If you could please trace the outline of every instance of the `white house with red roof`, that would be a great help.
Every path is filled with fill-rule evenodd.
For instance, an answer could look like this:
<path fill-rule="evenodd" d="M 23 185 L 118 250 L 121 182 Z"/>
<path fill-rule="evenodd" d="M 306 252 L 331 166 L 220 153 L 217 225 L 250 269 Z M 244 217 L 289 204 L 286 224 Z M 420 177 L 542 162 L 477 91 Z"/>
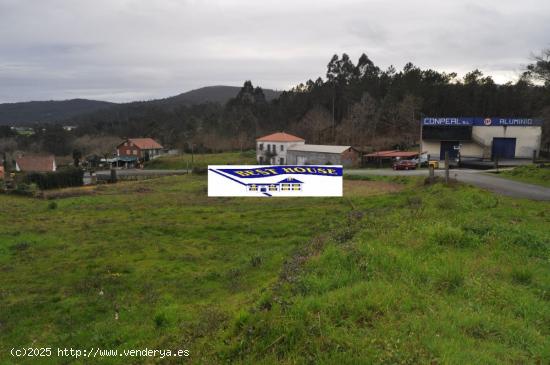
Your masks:
<path fill-rule="evenodd" d="M 261 137 L 256 140 L 257 161 L 261 164 L 283 165 L 287 163 L 287 152 L 290 147 L 305 144 L 305 140 L 299 137 L 283 132 L 279 132 Z"/>

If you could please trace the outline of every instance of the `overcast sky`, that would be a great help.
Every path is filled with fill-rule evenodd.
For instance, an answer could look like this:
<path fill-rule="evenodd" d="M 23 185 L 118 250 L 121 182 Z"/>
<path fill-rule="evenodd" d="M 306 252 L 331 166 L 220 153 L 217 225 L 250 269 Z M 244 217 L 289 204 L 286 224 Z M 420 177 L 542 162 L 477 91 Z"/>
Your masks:
<path fill-rule="evenodd" d="M 334 53 L 347 52 L 355 61 L 363 51 L 380 67 L 385 68 L 392 64 L 399 69 L 409 60 L 420 67 L 462 73 L 478 68 L 499 82 L 515 80 L 532 55 L 550 46 L 550 0 L 479 0 L 475 1 L 441 0 L 414 1 L 374 0 L 67 0 L 0 0 L 0 102 L 84 98 L 121 102 L 165 97 L 207 85 L 241 85 L 246 78 L 265 88 L 284 89 L 325 74 L 328 61 Z"/>

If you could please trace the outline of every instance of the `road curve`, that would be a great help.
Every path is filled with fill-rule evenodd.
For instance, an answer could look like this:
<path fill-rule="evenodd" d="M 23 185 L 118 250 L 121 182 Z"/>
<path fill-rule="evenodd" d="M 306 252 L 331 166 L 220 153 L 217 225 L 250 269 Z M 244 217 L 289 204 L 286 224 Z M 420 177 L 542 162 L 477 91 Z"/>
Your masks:
<path fill-rule="evenodd" d="M 499 177 L 495 175 L 478 170 L 458 169 L 453 169 L 449 172 L 451 177 L 459 181 L 466 183 L 503 195 L 520 198 L 543 201 L 550 201 L 550 188 L 542 186 L 525 183 Z M 388 169 L 346 169 L 344 174 L 361 175 L 398 176 L 428 176 L 428 170 L 395 171 Z M 443 177 L 445 171 L 437 169 L 436 174 Z"/>

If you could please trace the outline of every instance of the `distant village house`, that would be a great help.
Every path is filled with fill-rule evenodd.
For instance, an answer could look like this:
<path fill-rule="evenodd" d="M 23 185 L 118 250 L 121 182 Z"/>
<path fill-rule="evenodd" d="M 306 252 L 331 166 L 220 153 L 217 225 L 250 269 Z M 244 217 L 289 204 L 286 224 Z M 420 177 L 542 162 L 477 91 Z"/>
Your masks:
<path fill-rule="evenodd" d="M 131 138 L 126 140 L 117 146 L 117 156 L 122 157 L 135 157 L 139 159 L 151 159 L 162 154 L 163 148 L 158 142 L 151 138 Z"/>
<path fill-rule="evenodd" d="M 57 167 L 55 158 L 52 154 L 47 156 L 25 156 L 17 157 L 15 161 L 16 162 L 15 167 L 16 171 L 21 172 L 53 172 L 57 170 Z"/>
<path fill-rule="evenodd" d="M 319 145 L 312 145 L 306 144 L 304 139 L 284 132 L 280 132 L 258 138 L 256 141 L 257 159 L 258 163 L 262 164 L 285 165 L 283 164 L 296 165 L 331 165 L 342 165 L 346 167 L 357 166 L 361 163 L 360 152 L 351 146 Z"/>

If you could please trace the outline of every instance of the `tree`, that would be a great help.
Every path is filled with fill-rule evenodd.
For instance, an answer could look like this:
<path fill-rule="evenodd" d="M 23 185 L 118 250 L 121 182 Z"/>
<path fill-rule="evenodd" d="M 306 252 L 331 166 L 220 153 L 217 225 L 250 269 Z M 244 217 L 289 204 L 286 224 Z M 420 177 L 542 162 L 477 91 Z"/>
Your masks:
<path fill-rule="evenodd" d="M 76 150 L 73 150 L 72 155 L 74 166 L 77 167 L 80 165 L 80 161 L 82 157 L 82 152 L 78 150 L 74 149 Z"/>
<path fill-rule="evenodd" d="M 0 126 L 0 138 L 6 138 L 15 137 L 16 135 L 16 133 L 8 126 Z"/>
<path fill-rule="evenodd" d="M 527 66 L 527 75 L 537 80 L 544 82 L 547 86 L 550 85 L 550 49 L 545 49 L 540 55 L 535 57 L 535 63 L 531 64 Z"/>

